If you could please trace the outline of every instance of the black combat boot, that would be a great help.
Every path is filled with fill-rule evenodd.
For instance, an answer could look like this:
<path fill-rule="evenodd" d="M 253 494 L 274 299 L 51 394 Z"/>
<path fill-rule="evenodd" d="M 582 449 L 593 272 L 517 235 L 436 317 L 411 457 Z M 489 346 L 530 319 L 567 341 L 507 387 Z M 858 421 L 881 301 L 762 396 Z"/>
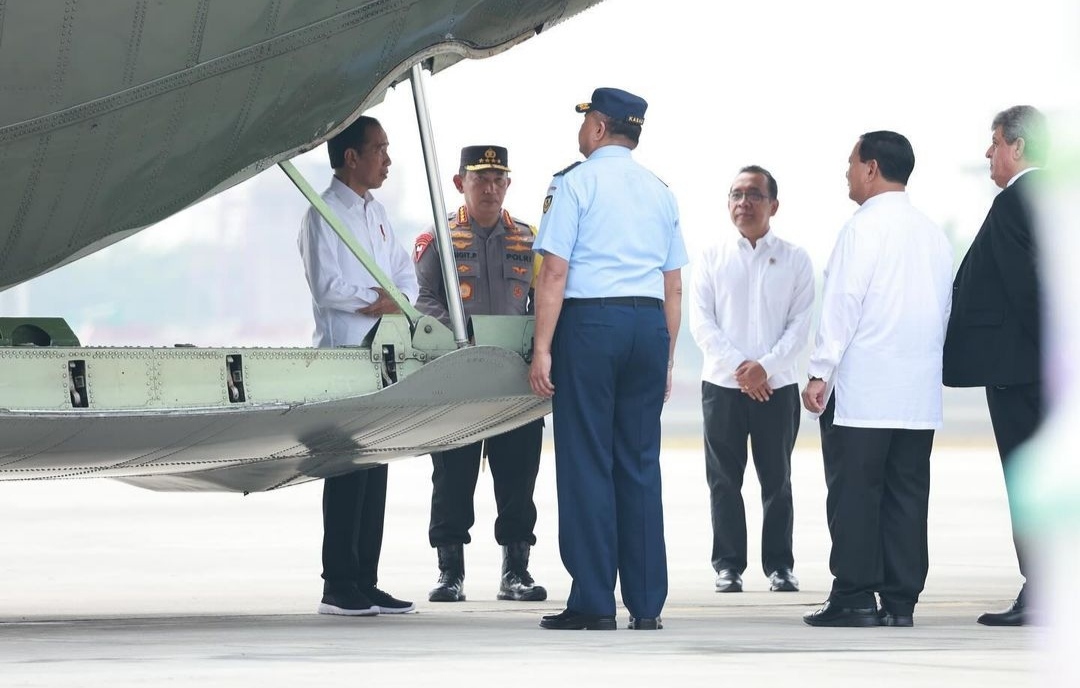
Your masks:
<path fill-rule="evenodd" d="M 536 585 L 534 580 L 527 570 L 530 550 L 530 545 L 525 542 L 518 542 L 503 546 L 503 562 L 500 589 L 497 596 L 498 600 L 542 601 L 547 599 L 547 590 L 541 586 Z"/>
<path fill-rule="evenodd" d="M 466 597 L 463 591 L 464 567 L 464 547 L 461 543 L 451 545 L 441 545 L 437 547 L 438 563 L 440 573 L 437 586 L 429 592 L 429 602 L 450 602 L 465 601 Z"/>

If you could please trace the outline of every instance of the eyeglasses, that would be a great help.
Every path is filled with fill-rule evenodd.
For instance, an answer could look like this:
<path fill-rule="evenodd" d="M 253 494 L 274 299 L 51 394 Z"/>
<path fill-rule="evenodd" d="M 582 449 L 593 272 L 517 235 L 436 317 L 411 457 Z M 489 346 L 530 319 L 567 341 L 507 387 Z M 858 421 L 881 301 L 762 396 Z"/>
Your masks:
<path fill-rule="evenodd" d="M 729 201 L 733 203 L 737 203 L 745 199 L 752 204 L 761 202 L 769 198 L 756 190 L 744 191 L 731 191 L 728 195 Z"/>

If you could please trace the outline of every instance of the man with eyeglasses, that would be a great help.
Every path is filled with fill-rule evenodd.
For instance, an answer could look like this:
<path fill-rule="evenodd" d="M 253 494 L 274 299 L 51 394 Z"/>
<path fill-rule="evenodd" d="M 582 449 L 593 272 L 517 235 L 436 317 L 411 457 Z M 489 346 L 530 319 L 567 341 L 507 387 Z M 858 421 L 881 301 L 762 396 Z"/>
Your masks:
<path fill-rule="evenodd" d="M 952 249 L 942 229 L 910 202 L 905 188 L 916 161 L 911 144 L 905 137 L 889 130 L 862 134 L 848 158 L 849 198 L 860 206 L 841 230 L 827 266 L 818 333 L 808 367 L 809 379 L 802 396 L 806 410 L 818 415 L 827 491 L 826 510 L 831 539 L 830 569 L 834 577 L 829 597 L 820 609 L 803 615 L 807 625 L 832 627 L 913 626 L 913 612 L 928 576 L 927 526 L 931 452 L 935 430 L 942 425 L 942 352 L 951 303 Z"/>
<path fill-rule="evenodd" d="M 439 575 L 436 587 L 429 592 L 429 602 L 464 602 L 464 545 L 472 541 L 468 531 L 474 522 L 474 495 L 483 451 L 490 465 L 498 513 L 495 524 L 495 538 L 504 552 L 498 600 L 543 601 L 547 591 L 536 583 L 528 571 L 530 548 L 537 541 L 533 532 L 537 517 L 533 496 L 541 454 L 543 423 L 542 418 L 503 434 L 461 448 L 433 454 L 433 486 L 429 532 L 430 545 L 437 550 Z M 502 207 L 510 181 L 507 148 L 491 145 L 475 145 L 462 148 L 459 170 L 452 180 L 466 203 L 448 217 L 462 301 L 466 315 L 523 315 L 532 313 L 534 277 L 541 261 L 532 251 L 535 228 L 513 217 Z M 418 309 L 450 325 L 442 268 L 431 231 L 417 237 L 414 254 L 419 285 Z"/>
<path fill-rule="evenodd" d="M 707 247 L 693 270 L 690 299 L 690 330 L 704 357 L 702 376 L 702 401 L 707 482 L 710 490 L 713 537 L 712 554 L 716 592 L 742 592 L 742 574 L 747 566 L 747 541 L 745 512 L 741 490 L 747 462 L 747 439 L 751 441 L 754 464 L 761 487 L 763 510 L 761 561 L 772 591 L 797 592 L 792 545 L 793 519 L 790 461 L 801 418 L 796 360 L 807 342 L 814 291 L 812 264 L 805 250 L 780 238 L 770 228 L 779 206 L 777 181 L 767 169 L 754 165 L 739 169 L 728 194 L 728 213 L 737 232 Z"/>

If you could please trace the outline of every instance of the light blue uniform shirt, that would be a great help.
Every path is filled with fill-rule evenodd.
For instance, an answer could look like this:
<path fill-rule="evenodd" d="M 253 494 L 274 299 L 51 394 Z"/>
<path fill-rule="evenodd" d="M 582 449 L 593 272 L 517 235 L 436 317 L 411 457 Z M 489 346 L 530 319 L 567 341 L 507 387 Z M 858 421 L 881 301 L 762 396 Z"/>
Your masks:
<path fill-rule="evenodd" d="M 611 144 L 595 150 L 586 160 L 552 179 L 534 250 L 543 254 L 554 254 L 570 263 L 564 298 L 583 298 L 633 296 L 664 298 L 663 272 L 687 265 L 688 259 L 681 232 L 677 203 L 673 194 L 653 173 L 633 160 L 629 148 Z"/>

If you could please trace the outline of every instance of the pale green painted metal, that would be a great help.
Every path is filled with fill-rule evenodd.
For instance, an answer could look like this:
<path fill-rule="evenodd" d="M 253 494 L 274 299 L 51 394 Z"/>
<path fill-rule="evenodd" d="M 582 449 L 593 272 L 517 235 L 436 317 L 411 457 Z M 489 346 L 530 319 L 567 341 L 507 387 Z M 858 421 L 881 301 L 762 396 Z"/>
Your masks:
<path fill-rule="evenodd" d="M 66 410 L 72 408 L 69 394 L 68 357 L 59 350 L 30 350 L 19 348 L 0 348 L 0 369 L 3 373 L 0 377 L 0 409 L 55 410 Z"/>
<path fill-rule="evenodd" d="M 411 322 L 416 322 L 422 315 L 408 300 L 376 262 L 359 244 L 351 233 L 320 196 L 290 161 L 286 160 L 277 164 L 301 192 L 316 211 L 320 214 L 351 252 L 386 292 Z"/>
<path fill-rule="evenodd" d="M 79 414 L 143 411 L 180 411 L 193 409 L 245 407 L 264 403 L 306 403 L 371 393 L 380 389 L 379 361 L 373 361 L 369 349 L 261 349 L 48 347 L 44 348 L 0 348 L 0 409 L 13 412 L 62 411 Z M 226 384 L 227 357 L 238 355 L 242 358 L 248 403 L 236 404 L 229 397 Z M 86 409 L 73 408 L 69 393 L 70 388 L 69 365 L 70 361 L 81 361 L 85 366 L 89 405 Z"/>
<path fill-rule="evenodd" d="M 52 317 L 0 317 L 0 346 L 12 346 L 32 344 L 39 346 L 80 346 L 80 341 L 63 318 Z"/>
<path fill-rule="evenodd" d="M 527 362 L 531 360 L 535 324 L 533 316 L 483 315 L 475 315 L 470 318 L 472 341 L 478 345 L 490 345 L 520 352 Z"/>
<path fill-rule="evenodd" d="M 457 349 L 452 333 L 434 318 L 423 315 L 413 327 L 402 314 L 383 316 L 368 346 L 321 349 L 200 348 L 0 347 L 0 480 L 111 477 L 151 489 L 261 491 L 346 472 L 359 466 L 459 447 L 517 427 L 550 412 L 550 402 L 530 393 L 525 355 L 531 347 L 533 320 L 530 316 L 476 316 L 473 321 L 475 346 Z M 77 362 L 83 371 L 85 408 L 74 403 L 72 365 Z M 230 385 L 243 390 L 243 400 L 231 397 Z M 229 359 L 240 366 L 231 373 Z"/>
<path fill-rule="evenodd" d="M 19 396 L 20 385 L 0 385 L 0 480 L 111 477 L 152 489 L 260 491 L 348 472 L 360 466 L 459 447 L 516 427 L 549 413 L 550 403 L 531 394 L 527 380 L 527 365 L 519 354 L 498 348 L 479 346 L 456 350 L 424 363 L 407 357 L 397 364 L 398 383 L 383 386 L 384 360 L 373 361 L 371 349 L 105 349 L 55 348 L 0 351 L 0 366 L 19 372 L 35 396 Z M 71 408 L 65 366 L 74 357 L 85 362 L 89 378 L 90 408 Z M 228 355 L 242 357 L 247 400 L 231 403 L 225 385 Z M 375 339 L 404 352 L 409 346 L 395 336 L 406 324 L 399 315 L 396 325 Z"/>

